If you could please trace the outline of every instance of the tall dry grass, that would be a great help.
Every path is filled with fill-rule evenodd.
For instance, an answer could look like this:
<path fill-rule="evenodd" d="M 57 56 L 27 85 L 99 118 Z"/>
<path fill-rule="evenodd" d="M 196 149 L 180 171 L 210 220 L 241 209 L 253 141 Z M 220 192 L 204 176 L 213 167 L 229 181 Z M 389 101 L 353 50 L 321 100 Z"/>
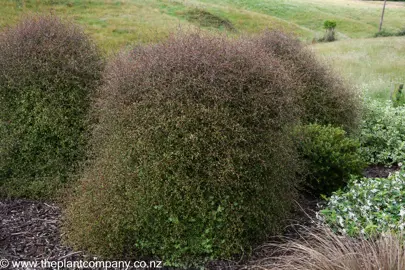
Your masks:
<path fill-rule="evenodd" d="M 251 269 L 288 270 L 401 270 L 405 269 L 405 250 L 403 238 L 392 234 L 386 234 L 374 239 L 356 239 L 345 236 L 338 235 L 326 227 L 320 227 L 316 228 L 303 228 L 298 239 L 291 239 L 282 244 L 270 244 L 262 248 L 263 252 L 268 254 L 265 259 L 255 261 L 252 266 L 247 267 Z"/>

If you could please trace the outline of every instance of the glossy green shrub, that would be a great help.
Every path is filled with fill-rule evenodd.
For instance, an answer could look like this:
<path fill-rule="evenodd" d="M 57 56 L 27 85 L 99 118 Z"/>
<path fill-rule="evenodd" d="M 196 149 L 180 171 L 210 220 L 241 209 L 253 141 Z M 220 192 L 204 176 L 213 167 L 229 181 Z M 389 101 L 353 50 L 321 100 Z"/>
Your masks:
<path fill-rule="evenodd" d="M 343 129 L 330 126 L 324 126 L 317 124 L 310 124 L 296 128 L 294 133 L 297 147 L 300 154 L 307 164 L 307 174 L 305 186 L 310 192 L 317 195 L 324 194 L 330 194 L 345 185 L 349 179 L 351 174 L 361 174 L 366 164 L 361 157 L 359 151 L 360 144 L 358 140 L 347 137 L 346 133 Z"/>
<path fill-rule="evenodd" d="M 35 16 L 27 18 L 14 27 L 7 28 L 0 33 L 0 134 L 1 138 L 0 149 L 0 197 L 20 196 L 33 198 L 51 195 L 53 189 L 76 173 L 80 161 L 84 159 L 87 137 L 87 115 L 90 105 L 90 96 L 98 85 L 103 65 L 98 51 L 86 35 L 77 27 L 69 22 L 65 22 L 56 17 L 50 16 Z"/>

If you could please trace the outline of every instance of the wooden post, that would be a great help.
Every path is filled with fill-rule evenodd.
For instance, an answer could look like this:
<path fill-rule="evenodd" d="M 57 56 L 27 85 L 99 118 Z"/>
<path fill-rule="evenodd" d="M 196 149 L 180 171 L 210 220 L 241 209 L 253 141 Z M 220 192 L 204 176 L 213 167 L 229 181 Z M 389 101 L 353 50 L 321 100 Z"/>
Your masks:
<path fill-rule="evenodd" d="M 382 30 L 382 27 L 383 21 L 385 10 L 387 0 L 384 0 L 384 2 L 381 18 L 379 28 L 379 32 L 383 31 Z"/>

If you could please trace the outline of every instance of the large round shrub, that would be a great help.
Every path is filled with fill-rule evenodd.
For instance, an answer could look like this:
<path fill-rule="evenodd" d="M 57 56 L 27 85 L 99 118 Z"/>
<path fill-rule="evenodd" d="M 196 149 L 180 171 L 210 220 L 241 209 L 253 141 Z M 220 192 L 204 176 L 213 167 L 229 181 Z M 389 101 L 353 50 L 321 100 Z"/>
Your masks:
<path fill-rule="evenodd" d="M 287 133 L 291 125 L 299 123 L 305 110 L 300 94 L 306 86 L 291 70 L 290 65 L 279 56 L 268 51 L 264 43 L 254 38 L 232 40 L 192 34 L 173 37 L 164 43 L 136 49 L 120 55 L 108 66 L 95 108 L 97 124 L 94 130 L 92 162 L 85 172 L 67 206 L 65 228 L 67 241 L 76 247 L 109 257 L 150 255 L 163 259 L 166 265 L 200 265 L 210 259 L 229 258 L 238 253 L 247 252 L 252 244 L 271 234 L 279 233 L 290 216 L 296 196 L 297 177 L 301 162 L 297 158 L 296 150 Z"/>
<path fill-rule="evenodd" d="M 85 152 L 87 123 L 86 118 L 90 103 L 90 96 L 98 84 L 102 68 L 102 62 L 97 49 L 86 35 L 77 26 L 50 15 L 48 16 L 31 16 L 14 27 L 5 29 L 0 35 L 0 134 L 2 142 L 0 146 L 0 196 L 20 195 L 32 197 L 46 195 L 50 188 L 59 185 L 55 179 L 65 180 L 76 171 L 79 162 L 84 156 Z"/>
<path fill-rule="evenodd" d="M 227 258 L 248 248 L 251 242 L 270 233 L 277 233 L 283 228 L 284 220 L 289 217 L 295 194 L 295 173 L 297 164 L 293 147 L 284 134 L 283 127 L 298 120 L 299 113 L 291 93 L 298 85 L 292 80 L 280 62 L 254 43 L 242 40 L 238 41 L 195 35 L 172 38 L 163 44 L 142 48 L 121 55 L 109 65 L 97 105 L 99 121 L 94 133 L 95 157 L 93 164 L 85 173 L 67 210 L 67 239 L 77 247 L 108 256 L 131 254 L 155 255 L 164 259 L 167 265 L 181 265 L 200 264 L 211 258 Z"/>
<path fill-rule="evenodd" d="M 352 131 L 358 128 L 360 117 L 360 97 L 355 88 L 351 87 L 342 78 L 337 75 L 335 70 L 319 61 L 309 48 L 305 47 L 299 40 L 280 32 L 266 32 L 257 38 L 267 52 L 280 59 L 293 78 L 303 86 L 295 92 L 300 98 L 301 105 L 303 108 L 303 120 L 307 123 L 329 124 L 342 127 L 347 131 Z"/>

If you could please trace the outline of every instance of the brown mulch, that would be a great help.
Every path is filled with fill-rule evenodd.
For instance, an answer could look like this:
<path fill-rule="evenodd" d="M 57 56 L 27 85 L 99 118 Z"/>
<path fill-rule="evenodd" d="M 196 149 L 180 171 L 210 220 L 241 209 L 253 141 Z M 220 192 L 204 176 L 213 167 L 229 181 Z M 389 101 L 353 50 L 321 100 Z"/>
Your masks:
<path fill-rule="evenodd" d="M 81 258 L 80 253 L 74 252 L 69 248 L 61 244 L 60 234 L 59 229 L 61 213 L 60 209 L 57 204 L 26 200 L 7 200 L 5 201 L 0 201 L 0 258 L 12 261 L 21 261 L 19 260 L 29 261 L 46 259 L 51 260 L 77 260 Z"/>
<path fill-rule="evenodd" d="M 391 174 L 395 172 L 400 170 L 400 167 L 396 165 L 390 166 L 392 167 L 388 167 L 381 165 L 372 165 L 365 169 L 363 175 L 368 178 L 386 178 Z"/>

